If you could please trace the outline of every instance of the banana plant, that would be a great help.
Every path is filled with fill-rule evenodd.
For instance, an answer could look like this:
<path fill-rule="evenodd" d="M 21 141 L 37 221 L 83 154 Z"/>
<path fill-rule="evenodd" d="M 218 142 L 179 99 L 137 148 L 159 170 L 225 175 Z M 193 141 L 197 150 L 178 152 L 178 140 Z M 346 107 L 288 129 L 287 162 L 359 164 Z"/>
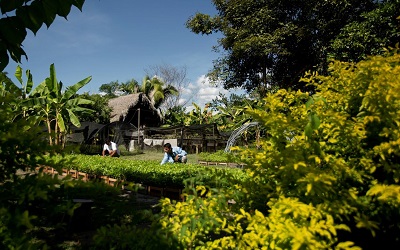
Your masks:
<path fill-rule="evenodd" d="M 80 127 L 80 122 L 77 116 L 78 113 L 83 112 L 93 112 L 93 110 L 86 108 L 80 106 L 82 105 L 89 104 L 93 104 L 93 101 L 78 97 L 76 92 L 91 81 L 91 76 L 88 77 L 71 86 L 67 87 L 65 91 L 62 91 L 63 83 L 57 81 L 54 64 L 50 64 L 50 76 L 48 77 L 33 90 L 31 94 L 31 104 L 36 107 L 44 119 L 47 127 L 49 141 L 50 145 L 58 145 L 62 144 L 64 147 L 65 140 L 65 136 L 68 126 L 67 124 L 70 122 L 77 127 Z"/>
<path fill-rule="evenodd" d="M 214 114 L 212 109 L 209 104 L 207 104 L 205 106 L 203 110 L 198 104 L 192 102 L 193 108 L 190 112 L 188 112 L 184 118 L 184 123 L 186 126 L 198 124 L 218 124 L 220 118 L 218 114 Z"/>
<path fill-rule="evenodd" d="M 9 106 L 13 111 L 12 122 L 19 118 L 29 119 L 35 123 L 34 118 L 36 121 L 36 117 L 31 114 L 30 116 L 28 112 L 32 111 L 32 106 L 26 105 L 26 101 L 29 96 L 34 84 L 32 79 L 32 75 L 28 69 L 25 73 L 27 79 L 24 83 L 23 76 L 23 69 L 18 65 L 14 74 L 16 78 L 19 82 L 21 86 L 19 86 L 16 84 L 8 77 L 6 73 L 1 73 L 0 78 L 2 93 L 0 93 L 0 96 L 4 97 L 6 93 L 13 96 L 13 99 Z"/>

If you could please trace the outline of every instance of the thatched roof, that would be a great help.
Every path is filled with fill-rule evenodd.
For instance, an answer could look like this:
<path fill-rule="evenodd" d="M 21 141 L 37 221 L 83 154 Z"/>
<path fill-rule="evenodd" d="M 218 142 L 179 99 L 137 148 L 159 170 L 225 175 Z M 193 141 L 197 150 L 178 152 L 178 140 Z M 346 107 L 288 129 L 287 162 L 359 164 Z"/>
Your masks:
<path fill-rule="evenodd" d="M 154 106 L 146 95 L 142 93 L 136 93 L 122 96 L 115 98 L 109 100 L 108 104 L 112 109 L 110 118 L 110 122 L 120 121 L 134 124 L 138 124 L 138 110 L 139 108 L 141 113 L 140 118 L 140 124 L 143 125 L 157 126 L 161 120 L 161 116 L 158 110 Z"/>

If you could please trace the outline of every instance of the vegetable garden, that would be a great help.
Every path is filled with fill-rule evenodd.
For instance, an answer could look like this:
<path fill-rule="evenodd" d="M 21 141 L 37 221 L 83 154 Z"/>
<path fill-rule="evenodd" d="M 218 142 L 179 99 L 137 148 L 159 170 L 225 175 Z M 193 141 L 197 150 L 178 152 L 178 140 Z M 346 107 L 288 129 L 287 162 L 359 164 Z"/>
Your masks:
<path fill-rule="evenodd" d="M 166 187 L 183 189 L 185 186 L 185 181 L 191 179 L 196 179 L 196 182 L 200 182 L 211 187 L 215 187 L 223 185 L 217 180 L 224 176 L 230 175 L 235 182 L 242 182 L 246 180 L 246 176 L 242 169 L 217 166 L 204 166 L 196 164 L 172 164 L 160 165 L 159 161 L 129 160 L 122 158 L 114 158 L 97 156 L 77 155 L 70 155 L 62 157 L 58 156 L 51 158 L 55 164 L 61 166 L 67 162 L 69 163 L 60 170 L 58 167 L 58 173 L 61 174 L 75 170 L 74 173 L 79 178 L 79 173 L 87 179 L 100 179 L 104 177 L 112 178 L 119 182 L 139 184 L 146 186 Z"/>

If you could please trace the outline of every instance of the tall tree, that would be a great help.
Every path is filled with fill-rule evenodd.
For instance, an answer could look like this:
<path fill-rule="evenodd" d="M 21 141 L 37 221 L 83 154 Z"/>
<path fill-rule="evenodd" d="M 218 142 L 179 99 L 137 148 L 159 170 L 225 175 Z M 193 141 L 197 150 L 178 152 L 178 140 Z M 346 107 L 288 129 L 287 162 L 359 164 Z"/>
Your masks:
<path fill-rule="evenodd" d="M 366 59 L 368 55 L 380 55 L 384 54 L 385 48 L 391 47 L 395 47 L 400 40 L 400 0 L 395 0 L 393 1 L 385 1 L 377 8 L 361 15 L 362 19 L 357 21 L 352 22 L 343 27 L 339 35 L 332 41 L 330 54 L 333 59 L 338 60 L 352 62 L 358 62 Z"/>
<path fill-rule="evenodd" d="M 117 96 L 117 91 L 120 91 L 120 88 L 121 86 L 118 81 L 113 81 L 111 82 L 106 84 L 102 84 L 99 88 L 99 91 L 105 94 L 105 96 L 109 98 L 113 98 Z"/>
<path fill-rule="evenodd" d="M 23 49 L 22 44 L 26 37 L 28 29 L 36 34 L 44 23 L 48 29 L 55 19 L 57 15 L 66 18 L 70 11 L 72 6 L 74 6 L 81 10 L 85 0 L 17 0 L 2 0 L 0 3 L 0 10 L 3 16 L 0 20 L 0 72 L 8 65 L 9 57 L 16 62 L 20 63 L 22 55 L 27 59 L 27 55 Z"/>
<path fill-rule="evenodd" d="M 170 85 L 166 85 L 160 78 L 156 77 L 154 77 L 150 78 L 149 76 L 145 76 L 142 82 L 140 89 L 140 91 L 144 93 L 150 100 L 156 109 L 160 109 L 163 103 L 169 98 L 178 94 L 177 90 L 174 86 Z"/>
<path fill-rule="evenodd" d="M 214 62 L 214 66 L 209 75 L 213 81 L 222 81 L 226 89 L 241 87 L 250 92 L 255 90 L 262 95 L 269 91 L 270 87 L 276 85 L 282 88 L 288 88 L 299 89 L 304 88 L 305 84 L 299 84 L 298 80 L 306 71 L 313 70 L 325 72 L 327 65 L 327 53 L 330 41 L 338 35 L 343 27 L 347 24 L 360 19 L 360 14 L 372 10 L 382 2 L 373 0 L 351 0 L 331 1 L 309 0 L 288 1 L 268 0 L 235 0 L 231 1 L 219 0 L 212 0 L 218 12 L 216 16 L 198 13 L 187 21 L 187 25 L 193 32 L 203 34 L 210 34 L 214 32 L 220 32 L 224 35 L 219 41 L 219 46 L 225 54 Z"/>
<path fill-rule="evenodd" d="M 178 67 L 167 64 L 163 63 L 165 64 L 151 66 L 145 70 L 146 74 L 150 76 L 156 76 L 162 79 L 165 84 L 173 86 L 178 92 L 177 95 L 173 95 L 166 99 L 163 105 L 163 109 L 167 110 L 172 108 L 176 106 L 184 106 L 192 100 L 194 94 L 185 96 L 183 100 L 184 91 L 186 90 L 190 83 L 186 77 L 187 75 L 187 67 Z"/>
<path fill-rule="evenodd" d="M 120 84 L 120 85 L 119 89 L 125 94 L 129 94 L 138 93 L 140 88 L 140 84 L 134 79 L 130 79 L 132 80 L 129 80 L 124 83 Z"/>

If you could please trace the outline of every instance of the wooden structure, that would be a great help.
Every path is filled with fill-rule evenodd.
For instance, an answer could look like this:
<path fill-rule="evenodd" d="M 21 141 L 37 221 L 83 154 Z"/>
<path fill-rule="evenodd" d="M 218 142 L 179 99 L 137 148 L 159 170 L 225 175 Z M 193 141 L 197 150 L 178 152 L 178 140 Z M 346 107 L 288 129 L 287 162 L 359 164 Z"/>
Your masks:
<path fill-rule="evenodd" d="M 144 141 L 147 146 L 151 146 L 151 143 L 157 142 L 157 145 L 152 146 L 158 146 L 163 145 L 164 142 L 168 142 L 168 140 L 175 139 L 177 143 L 175 143 L 189 153 L 212 152 L 222 149 L 226 146 L 227 137 L 219 133 L 216 124 L 202 124 L 200 125 L 183 126 L 163 127 L 148 127 L 144 128 Z"/>

